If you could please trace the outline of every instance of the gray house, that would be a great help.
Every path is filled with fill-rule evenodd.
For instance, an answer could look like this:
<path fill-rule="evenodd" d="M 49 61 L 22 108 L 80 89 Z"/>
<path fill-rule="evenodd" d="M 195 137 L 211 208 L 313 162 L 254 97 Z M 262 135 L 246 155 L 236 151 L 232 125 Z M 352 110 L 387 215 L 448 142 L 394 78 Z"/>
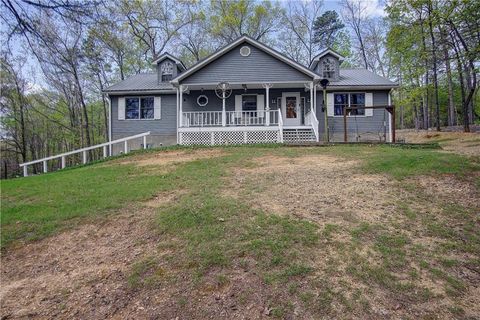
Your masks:
<path fill-rule="evenodd" d="M 328 141 L 342 141 L 346 138 L 350 141 L 374 140 L 392 141 L 390 90 L 398 85 L 365 69 L 341 69 L 342 56 L 330 49 L 325 50 L 315 57 L 311 65 L 306 67 L 271 48 L 247 36 L 243 36 L 188 69 L 180 60 L 168 53 L 163 54 L 153 62 L 157 72 L 135 75 L 106 89 L 110 102 L 110 141 L 149 131 L 148 145 L 173 144 L 193 145 L 321 141 L 328 137 Z M 323 78 L 329 80 L 326 90 L 326 102 L 324 106 L 323 89 L 320 82 Z"/>

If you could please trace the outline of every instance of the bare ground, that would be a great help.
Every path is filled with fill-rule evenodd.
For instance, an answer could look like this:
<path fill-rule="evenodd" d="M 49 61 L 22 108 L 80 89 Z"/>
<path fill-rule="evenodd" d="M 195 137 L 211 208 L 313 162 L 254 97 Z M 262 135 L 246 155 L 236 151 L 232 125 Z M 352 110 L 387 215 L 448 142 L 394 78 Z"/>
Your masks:
<path fill-rule="evenodd" d="M 480 128 L 470 133 L 467 133 L 459 131 L 440 131 L 442 132 L 419 130 L 421 131 L 409 130 L 397 130 L 397 136 L 401 139 L 405 139 L 405 142 L 410 143 L 419 143 L 438 142 L 444 150 L 469 156 L 480 156 Z"/>

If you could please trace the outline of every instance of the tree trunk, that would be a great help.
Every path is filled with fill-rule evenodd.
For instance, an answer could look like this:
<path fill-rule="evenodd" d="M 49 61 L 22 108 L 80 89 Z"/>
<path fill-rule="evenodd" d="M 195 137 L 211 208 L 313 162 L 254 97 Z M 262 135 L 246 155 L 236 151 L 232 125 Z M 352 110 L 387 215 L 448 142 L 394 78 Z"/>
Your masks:
<path fill-rule="evenodd" d="M 431 15 L 433 10 L 431 1 L 429 1 L 428 6 L 428 18 L 429 30 L 432 43 L 433 72 L 434 89 L 435 99 L 435 103 L 436 123 L 436 127 L 437 131 L 440 131 L 440 114 L 439 97 L 438 90 L 437 67 L 436 46 L 435 37 L 433 31 L 433 24 Z"/>
<path fill-rule="evenodd" d="M 453 84 L 452 77 L 449 52 L 447 44 L 446 36 L 444 28 L 440 31 L 442 35 L 443 49 L 445 64 L 447 78 L 448 92 L 448 113 L 447 111 L 448 117 L 448 126 L 456 126 L 456 114 L 454 100 Z"/>

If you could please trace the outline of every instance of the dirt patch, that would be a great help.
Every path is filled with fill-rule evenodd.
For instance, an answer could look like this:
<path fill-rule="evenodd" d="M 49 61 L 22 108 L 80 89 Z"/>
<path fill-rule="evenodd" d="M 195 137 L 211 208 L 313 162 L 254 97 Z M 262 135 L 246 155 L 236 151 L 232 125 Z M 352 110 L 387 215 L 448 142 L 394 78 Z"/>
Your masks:
<path fill-rule="evenodd" d="M 187 150 L 175 151 L 164 151 L 156 153 L 139 156 L 129 160 L 121 161 L 120 164 L 135 164 L 139 166 L 159 166 L 186 162 L 193 161 L 201 159 L 205 159 L 224 156 L 226 153 L 222 149 L 214 148 L 208 149 Z"/>
<path fill-rule="evenodd" d="M 449 132 L 441 131 L 442 132 L 431 131 L 398 130 L 397 135 L 400 139 L 404 139 L 408 143 L 421 143 L 438 142 L 444 150 L 464 155 L 473 156 L 480 156 L 480 132 L 464 133 L 466 132 Z"/>
<path fill-rule="evenodd" d="M 167 192 L 161 193 L 157 195 L 151 199 L 145 202 L 144 204 L 146 207 L 155 208 L 159 208 L 167 205 L 173 203 L 179 199 L 185 192 L 177 191 L 173 191 L 175 192 Z"/>
<path fill-rule="evenodd" d="M 145 209 L 138 209 L 127 213 L 116 215 L 96 223 L 83 225 L 76 229 L 37 242 L 26 244 L 20 248 L 7 251 L 2 257 L 2 285 L 0 293 L 2 319 L 34 318 L 104 318 L 116 314 L 119 310 L 131 305 L 133 297 L 126 280 L 132 263 L 146 255 L 156 254 L 162 256 L 162 252 L 157 250 L 158 237 L 151 227 L 154 211 Z"/>
<path fill-rule="evenodd" d="M 323 226 L 327 224 L 349 223 L 363 221 L 374 223 L 379 217 L 392 208 L 390 187 L 392 183 L 387 178 L 380 175 L 366 175 L 358 172 L 359 161 L 353 160 L 347 160 L 330 156 L 320 155 L 311 155 L 299 157 L 288 158 L 282 157 L 262 157 L 255 160 L 256 167 L 239 169 L 234 172 L 233 181 L 237 188 L 229 190 L 230 194 L 238 190 L 238 186 L 246 184 L 253 187 L 256 192 L 244 194 L 247 201 L 252 201 L 255 205 L 268 211 L 279 214 L 296 216 L 313 221 Z"/>

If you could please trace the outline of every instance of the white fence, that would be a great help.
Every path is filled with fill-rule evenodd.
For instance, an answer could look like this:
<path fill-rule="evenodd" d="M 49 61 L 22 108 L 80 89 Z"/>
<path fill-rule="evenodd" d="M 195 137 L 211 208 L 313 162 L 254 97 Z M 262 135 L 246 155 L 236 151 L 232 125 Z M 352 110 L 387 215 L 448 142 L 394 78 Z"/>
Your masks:
<path fill-rule="evenodd" d="M 107 157 L 107 156 L 112 154 L 111 150 L 111 146 L 118 143 L 124 143 L 124 153 L 128 153 L 128 141 L 139 138 L 143 138 L 143 146 L 144 150 L 147 147 L 146 138 L 151 132 L 146 132 L 144 133 L 135 135 L 92 146 L 80 149 L 75 150 L 57 155 L 44 158 L 20 164 L 19 166 L 23 168 L 23 172 L 24 176 L 28 176 L 28 166 L 38 163 L 43 163 L 43 173 L 48 172 L 48 160 L 61 159 L 61 167 L 62 169 L 66 167 L 66 157 L 76 154 L 82 153 L 82 159 L 83 164 L 87 163 L 88 157 L 88 151 L 100 148 L 103 148 L 103 157 Z"/>

